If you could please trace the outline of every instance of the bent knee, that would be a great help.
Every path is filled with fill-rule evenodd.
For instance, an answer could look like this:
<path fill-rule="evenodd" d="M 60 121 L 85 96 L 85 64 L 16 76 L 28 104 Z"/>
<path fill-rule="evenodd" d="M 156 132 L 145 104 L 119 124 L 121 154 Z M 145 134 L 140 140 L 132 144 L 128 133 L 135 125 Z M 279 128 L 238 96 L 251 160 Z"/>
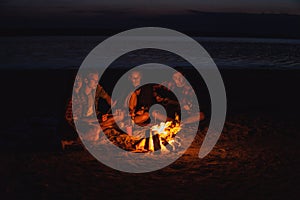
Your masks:
<path fill-rule="evenodd" d="M 150 117 L 150 114 L 147 112 L 146 112 L 141 115 L 135 117 L 134 120 L 135 123 L 138 124 L 146 122 Z"/>

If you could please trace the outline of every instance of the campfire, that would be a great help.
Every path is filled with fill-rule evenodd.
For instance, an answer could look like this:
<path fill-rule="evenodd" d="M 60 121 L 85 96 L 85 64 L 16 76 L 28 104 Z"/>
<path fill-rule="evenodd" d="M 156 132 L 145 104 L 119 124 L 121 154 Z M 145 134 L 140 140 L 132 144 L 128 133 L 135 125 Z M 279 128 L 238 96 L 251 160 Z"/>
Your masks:
<path fill-rule="evenodd" d="M 167 152 L 176 150 L 177 147 L 180 147 L 180 138 L 176 135 L 181 129 L 180 125 L 176 119 L 174 123 L 173 121 L 161 122 L 159 125 L 155 125 L 150 128 L 151 129 L 146 131 L 146 138 L 141 139 L 139 142 L 136 146 L 136 150 L 141 151 L 148 151 L 153 152 L 161 149 L 162 152 Z"/>

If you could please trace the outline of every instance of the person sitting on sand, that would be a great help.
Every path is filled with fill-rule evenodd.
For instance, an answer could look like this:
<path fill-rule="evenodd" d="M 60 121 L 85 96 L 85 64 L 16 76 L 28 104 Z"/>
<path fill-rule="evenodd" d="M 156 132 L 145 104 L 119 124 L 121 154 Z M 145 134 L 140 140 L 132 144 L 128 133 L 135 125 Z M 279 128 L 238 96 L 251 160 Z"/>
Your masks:
<path fill-rule="evenodd" d="M 71 97 L 68 101 L 65 114 L 65 118 L 68 123 L 73 129 L 74 130 L 76 130 L 74 122 L 74 117 L 72 116 L 78 116 L 78 114 L 77 113 L 81 111 L 79 102 L 78 104 L 79 96 L 79 92 L 83 84 L 82 77 L 78 75 L 75 78 L 75 80 L 73 88 L 74 93 L 73 94 L 74 98 L 73 99 L 74 100 L 73 102 Z M 61 140 L 62 149 L 64 150 L 66 146 L 68 146 L 80 143 L 80 140 L 77 133 L 73 131 L 68 131 L 68 133 L 64 133 Z M 72 112 L 72 107 L 73 103 L 75 105 L 74 108 L 74 112 Z"/>
<path fill-rule="evenodd" d="M 205 117 L 203 112 L 194 112 L 197 110 L 194 102 L 192 102 L 193 89 L 187 84 L 183 75 L 183 74 L 178 71 L 175 71 L 172 77 L 172 81 L 163 83 L 169 87 L 167 88 L 162 85 L 158 85 L 154 86 L 154 95 L 157 102 L 162 104 L 166 107 L 172 107 L 173 111 L 173 115 L 172 120 L 174 120 L 176 116 L 174 115 L 180 113 L 180 106 L 182 106 L 184 112 L 187 117 L 181 121 L 181 125 L 194 123 L 195 122 L 204 120 Z M 150 114 L 157 119 L 162 121 L 166 119 L 170 121 L 170 116 L 166 116 L 157 110 L 155 110 Z M 171 95 L 161 95 L 162 91 L 165 91 L 166 94 L 176 91 L 180 96 L 178 100 L 171 97 Z M 183 114 L 181 112 L 181 117 Z"/>
<path fill-rule="evenodd" d="M 125 107 L 129 110 L 129 114 L 134 123 L 139 125 L 143 125 L 148 123 L 150 118 L 149 111 L 150 106 L 153 104 L 153 90 L 151 85 L 148 85 L 140 86 L 142 77 L 142 73 L 139 71 L 135 70 L 130 73 L 129 78 L 130 81 L 132 85 L 134 92 L 128 95 L 128 97 L 125 103 Z"/>
<path fill-rule="evenodd" d="M 82 80 L 82 84 L 81 88 L 79 88 L 75 87 L 77 83 L 74 84 L 74 92 L 72 101 L 69 102 L 68 108 L 66 112 L 66 118 L 70 125 L 74 124 L 73 120 L 80 124 L 77 130 L 82 139 L 88 141 L 98 141 L 100 132 L 100 126 L 96 123 L 100 123 L 101 127 L 105 127 L 113 125 L 115 122 L 115 120 L 122 120 L 122 115 L 119 115 L 115 118 L 108 118 L 106 114 L 102 115 L 100 120 L 91 117 L 95 115 L 100 117 L 100 113 L 98 103 L 100 98 L 105 99 L 107 103 L 112 107 L 115 103 L 115 102 L 111 105 L 111 97 L 108 95 L 100 84 L 98 84 L 99 76 L 97 72 L 89 71 Z M 73 113 L 72 110 L 72 103 L 74 104 L 73 107 Z M 93 100 L 93 96 L 95 96 L 94 102 Z M 95 94 L 92 93 L 95 92 Z"/>

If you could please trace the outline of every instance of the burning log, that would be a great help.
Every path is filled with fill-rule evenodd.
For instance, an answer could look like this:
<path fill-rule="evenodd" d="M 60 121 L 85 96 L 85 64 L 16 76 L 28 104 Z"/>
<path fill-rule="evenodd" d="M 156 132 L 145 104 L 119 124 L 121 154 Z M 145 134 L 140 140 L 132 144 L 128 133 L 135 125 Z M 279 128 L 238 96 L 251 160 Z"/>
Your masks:
<path fill-rule="evenodd" d="M 150 151 L 152 152 L 161 149 L 161 146 L 159 136 L 158 134 L 152 135 L 152 131 L 151 130 L 147 130 L 146 133 L 146 138 L 141 139 L 140 141 L 136 146 L 136 148 L 141 150 Z"/>
<path fill-rule="evenodd" d="M 154 151 L 156 151 L 160 149 L 161 149 L 160 139 L 158 134 L 157 134 L 153 136 L 153 139 Z"/>
<path fill-rule="evenodd" d="M 178 142 L 175 138 L 176 134 L 181 130 L 179 123 L 175 123 L 175 124 L 171 121 L 169 121 L 165 123 L 163 122 L 159 125 L 152 126 L 150 129 L 146 131 L 146 138 L 141 139 L 137 144 L 136 147 L 137 150 L 154 152 L 161 149 L 163 151 L 174 151 L 175 149 L 175 142 L 179 147 Z"/>

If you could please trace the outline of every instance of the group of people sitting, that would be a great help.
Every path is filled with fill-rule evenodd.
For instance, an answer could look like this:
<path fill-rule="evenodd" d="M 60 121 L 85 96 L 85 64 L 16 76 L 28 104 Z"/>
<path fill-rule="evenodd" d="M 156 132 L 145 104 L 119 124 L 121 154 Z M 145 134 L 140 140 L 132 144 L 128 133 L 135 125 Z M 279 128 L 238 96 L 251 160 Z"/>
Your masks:
<path fill-rule="evenodd" d="M 172 80 L 163 84 L 148 84 L 141 87 L 141 81 L 143 77 L 142 72 L 135 70 L 130 73 L 128 78 L 132 86 L 131 91 L 127 96 L 125 102 L 117 102 L 117 99 L 113 100 L 110 96 L 99 83 L 99 74 L 95 71 L 90 71 L 85 74 L 84 77 L 76 76 L 73 89 L 73 98 L 69 100 L 65 116 L 68 123 L 75 129 L 75 122 L 81 125 L 77 126 L 77 131 L 83 140 L 91 141 L 95 141 L 99 140 L 99 136 L 102 128 L 103 129 L 116 126 L 116 122 L 124 122 L 131 121 L 138 125 L 143 126 L 151 123 L 150 116 L 155 117 L 155 121 L 175 120 L 175 115 L 180 114 L 180 109 L 187 113 L 186 118 L 181 118 L 181 125 L 193 123 L 204 119 L 204 114 L 194 107 L 196 106 L 191 97 L 193 90 L 186 82 L 183 74 L 177 71 L 172 75 Z M 104 112 L 99 110 L 99 100 L 102 99 L 111 107 L 116 106 L 117 113 L 112 114 L 110 109 Z M 159 104 L 163 106 L 167 112 L 165 113 L 158 110 L 154 110 L 150 112 L 150 107 L 155 104 Z M 180 98 L 178 100 L 171 91 L 176 91 L 180 94 Z"/>

